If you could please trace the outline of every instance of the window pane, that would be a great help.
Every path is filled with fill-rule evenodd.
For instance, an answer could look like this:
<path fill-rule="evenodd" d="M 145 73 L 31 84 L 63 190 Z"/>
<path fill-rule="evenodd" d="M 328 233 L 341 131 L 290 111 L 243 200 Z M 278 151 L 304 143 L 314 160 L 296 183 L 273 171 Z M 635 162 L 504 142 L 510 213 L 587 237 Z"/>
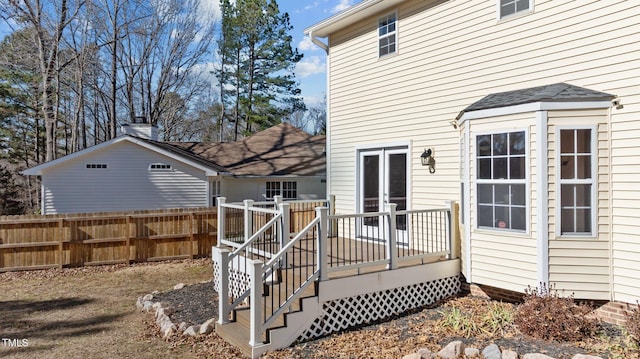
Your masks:
<path fill-rule="evenodd" d="M 566 207 L 573 207 L 575 204 L 574 189 L 574 185 L 567 185 L 563 184 L 562 186 L 561 184 L 561 205 L 563 208 Z"/>
<path fill-rule="evenodd" d="M 577 144 L 577 153 L 590 153 L 591 151 L 591 130 L 587 129 L 583 129 L 579 130 L 576 130 Z"/>
<path fill-rule="evenodd" d="M 517 0 L 516 4 L 517 10 L 515 11 L 521 11 L 529 9 L 529 0 Z"/>
<path fill-rule="evenodd" d="M 479 179 L 491 179 L 491 162 L 492 162 L 490 158 L 485 158 L 487 159 L 478 159 L 478 174 L 477 174 Z"/>
<path fill-rule="evenodd" d="M 493 185 L 487 184 L 479 184 L 478 187 L 478 203 L 483 204 L 492 204 L 493 202 Z"/>
<path fill-rule="evenodd" d="M 493 170 L 493 179 L 506 179 L 507 177 L 507 158 L 496 158 L 493 162 L 494 167 Z"/>
<path fill-rule="evenodd" d="M 389 24 L 388 28 L 388 32 L 394 32 L 395 30 L 395 22 L 393 22 Z"/>
<path fill-rule="evenodd" d="M 478 208 L 478 226 L 481 227 L 493 227 L 493 207 L 491 206 L 487 206 L 479 205 Z"/>
<path fill-rule="evenodd" d="M 577 178 L 582 179 L 587 179 L 592 177 L 591 172 L 591 156 L 578 155 L 576 159 L 577 159 Z"/>
<path fill-rule="evenodd" d="M 503 206 L 496 206 L 495 209 L 495 227 L 498 228 L 510 228 L 510 224 L 509 207 Z"/>
<path fill-rule="evenodd" d="M 576 213 L 576 225 L 575 232 L 591 233 L 591 209 L 577 209 L 575 213 Z"/>
<path fill-rule="evenodd" d="M 490 156 L 491 154 L 491 136 L 489 135 L 483 135 L 477 137 L 478 156 Z"/>
<path fill-rule="evenodd" d="M 507 3 L 509 4 L 502 5 L 501 8 L 501 17 L 516 13 L 515 12 L 515 3 Z"/>
<path fill-rule="evenodd" d="M 575 177 L 575 157 L 573 156 L 561 156 L 561 179 L 574 179 Z"/>
<path fill-rule="evenodd" d="M 508 205 L 510 202 L 509 185 L 507 184 L 496 184 L 495 187 L 495 203 L 498 204 L 503 204 Z"/>
<path fill-rule="evenodd" d="M 573 209 L 562 209 L 561 212 L 561 232 L 564 233 L 568 233 L 575 232 L 574 227 L 574 215 L 575 213 Z"/>
<path fill-rule="evenodd" d="M 518 184 L 516 185 L 511 185 L 511 204 L 514 205 L 522 205 L 522 206 L 526 205 L 526 186 L 523 184 Z"/>
<path fill-rule="evenodd" d="M 591 184 L 576 184 L 575 187 L 576 207 L 591 207 Z"/>
<path fill-rule="evenodd" d="M 512 229 L 521 230 L 526 230 L 526 210 L 525 208 L 521 208 L 515 207 L 516 208 L 512 208 L 511 223 L 511 227 Z"/>
<path fill-rule="evenodd" d="M 524 179 L 525 177 L 525 158 L 523 157 L 513 157 L 511 158 L 510 159 L 510 179 Z"/>
<path fill-rule="evenodd" d="M 561 153 L 574 153 L 574 130 L 561 130 Z"/>
<path fill-rule="evenodd" d="M 509 153 L 512 155 L 521 154 L 525 154 L 525 131 L 515 132 L 510 134 L 509 139 Z"/>
<path fill-rule="evenodd" d="M 497 134 L 493 135 L 493 154 L 494 156 L 499 155 L 506 155 L 507 153 L 507 135 L 508 134 L 505 133 L 501 134 Z"/>
<path fill-rule="evenodd" d="M 394 53 L 396 51 L 395 47 L 395 43 L 392 43 L 388 48 L 388 53 Z"/>

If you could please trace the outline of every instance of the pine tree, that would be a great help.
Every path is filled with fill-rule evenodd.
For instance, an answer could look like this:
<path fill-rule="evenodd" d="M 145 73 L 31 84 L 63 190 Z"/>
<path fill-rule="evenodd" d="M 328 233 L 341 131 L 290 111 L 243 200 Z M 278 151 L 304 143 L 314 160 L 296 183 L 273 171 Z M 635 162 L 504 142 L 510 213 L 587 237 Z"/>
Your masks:
<path fill-rule="evenodd" d="M 222 27 L 218 43 L 221 67 L 217 74 L 221 87 L 224 112 L 220 119 L 227 117 L 234 123 L 234 139 L 238 137 L 243 126 L 245 136 L 281 122 L 291 114 L 304 108 L 297 82 L 293 73 L 294 65 L 302 59 L 302 55 L 291 46 L 292 38 L 289 33 L 292 29 L 288 13 L 281 13 L 275 0 L 237 0 L 234 4 L 227 0 L 221 2 L 222 16 Z"/>

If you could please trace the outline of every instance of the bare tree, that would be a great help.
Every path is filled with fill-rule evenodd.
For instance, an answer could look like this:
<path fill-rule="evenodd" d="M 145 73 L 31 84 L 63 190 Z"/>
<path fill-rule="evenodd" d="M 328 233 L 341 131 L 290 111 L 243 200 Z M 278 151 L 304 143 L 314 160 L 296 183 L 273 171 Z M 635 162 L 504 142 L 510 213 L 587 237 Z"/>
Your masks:
<path fill-rule="evenodd" d="M 2 12 L 17 22 L 33 27 L 34 31 L 34 42 L 37 46 L 39 69 L 41 80 L 40 90 L 41 94 L 41 108 L 45 123 L 45 138 L 46 150 L 45 161 L 56 159 L 56 135 L 58 116 L 58 112 L 55 107 L 58 102 L 58 85 L 57 78 L 62 66 L 59 61 L 60 45 L 63 34 L 68 25 L 73 21 L 80 10 L 85 5 L 85 0 L 56 0 L 52 1 L 30 0 L 10 0 L 2 5 Z"/>

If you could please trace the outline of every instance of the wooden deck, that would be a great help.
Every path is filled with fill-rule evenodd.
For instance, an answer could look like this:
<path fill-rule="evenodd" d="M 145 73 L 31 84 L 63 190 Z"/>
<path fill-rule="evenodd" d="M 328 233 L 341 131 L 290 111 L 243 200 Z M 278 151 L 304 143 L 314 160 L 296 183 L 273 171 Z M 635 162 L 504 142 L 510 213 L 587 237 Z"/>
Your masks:
<path fill-rule="evenodd" d="M 328 239 L 328 265 L 330 269 L 329 280 L 351 277 L 384 271 L 388 271 L 388 266 L 384 263 L 370 264 L 374 262 L 383 262 L 386 257 L 386 249 L 384 245 L 376 242 L 333 237 Z M 308 238 L 300 241 L 287 256 L 287 267 L 279 272 L 277 276 L 279 280 L 273 285 L 265 284 L 264 295 L 261 302 L 263 312 L 270 313 L 294 290 L 312 274 L 317 266 L 318 261 L 316 239 Z M 248 305 L 235 310 L 230 323 L 217 326 L 217 332 L 222 338 L 240 348 L 247 356 L 251 356 L 252 350 L 250 343 L 250 311 Z M 262 336 L 263 342 L 268 342 L 271 330 L 285 326 L 289 314 L 301 310 L 305 299 L 317 296 L 319 286 L 315 283 L 306 288 L 301 296 L 285 314 L 277 317 Z M 417 258 L 399 262 L 398 269 L 446 260 L 446 256 L 436 256 L 432 258 Z M 357 268 L 346 267 L 346 265 L 357 265 Z M 421 253 L 412 250 L 412 254 Z"/>

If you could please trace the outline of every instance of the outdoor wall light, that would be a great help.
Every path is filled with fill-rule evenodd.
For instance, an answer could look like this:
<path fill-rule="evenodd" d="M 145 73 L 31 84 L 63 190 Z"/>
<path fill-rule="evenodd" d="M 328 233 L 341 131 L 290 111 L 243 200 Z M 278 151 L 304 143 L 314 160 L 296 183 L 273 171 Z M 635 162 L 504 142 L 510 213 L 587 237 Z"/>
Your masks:
<path fill-rule="evenodd" d="M 433 157 L 433 150 L 429 148 L 424 150 L 420 157 L 422 166 L 427 166 L 429 167 L 429 171 L 431 174 L 435 173 L 435 161 Z"/>

